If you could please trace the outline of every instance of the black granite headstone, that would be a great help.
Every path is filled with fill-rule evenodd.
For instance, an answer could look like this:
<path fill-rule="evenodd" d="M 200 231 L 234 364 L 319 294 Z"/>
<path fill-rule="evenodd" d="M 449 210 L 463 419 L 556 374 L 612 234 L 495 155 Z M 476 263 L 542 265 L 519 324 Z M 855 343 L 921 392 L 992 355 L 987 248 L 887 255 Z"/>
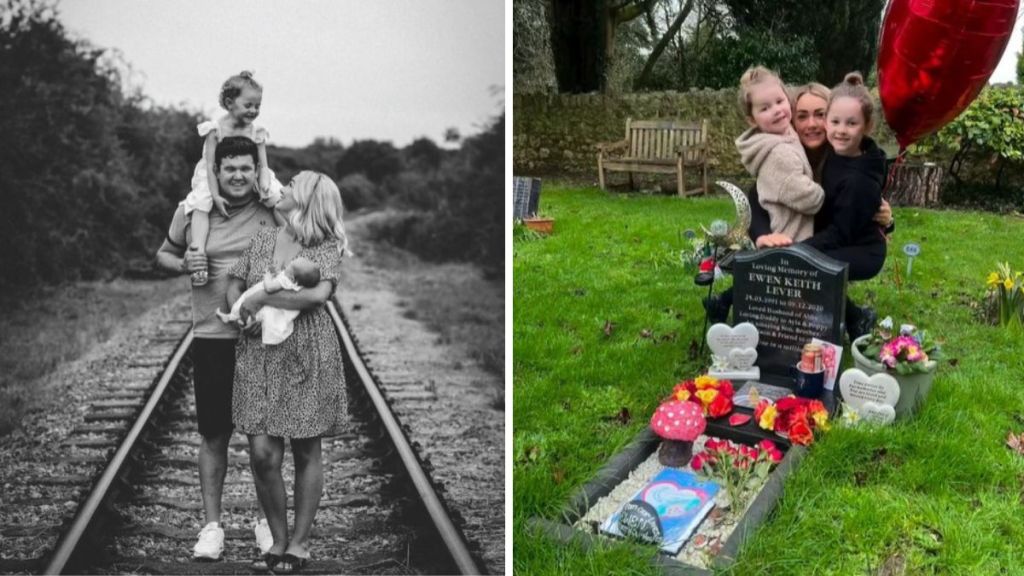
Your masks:
<path fill-rule="evenodd" d="M 661 545 L 663 537 L 663 530 L 657 512 L 651 504 L 642 500 L 633 500 L 623 505 L 618 521 L 619 531 L 625 536 L 649 543 Z"/>
<path fill-rule="evenodd" d="M 536 215 L 538 208 L 541 183 L 540 178 L 514 177 L 513 182 L 513 192 L 514 196 L 513 215 L 514 220 L 520 220 L 532 217 Z"/>
<path fill-rule="evenodd" d="M 840 345 L 844 326 L 848 265 L 827 256 L 816 249 L 800 244 L 789 247 L 738 253 L 733 268 L 734 284 L 734 322 L 751 322 L 758 330 L 759 338 L 757 364 L 763 373 L 789 377 L 799 360 L 803 345 L 816 338 Z"/>

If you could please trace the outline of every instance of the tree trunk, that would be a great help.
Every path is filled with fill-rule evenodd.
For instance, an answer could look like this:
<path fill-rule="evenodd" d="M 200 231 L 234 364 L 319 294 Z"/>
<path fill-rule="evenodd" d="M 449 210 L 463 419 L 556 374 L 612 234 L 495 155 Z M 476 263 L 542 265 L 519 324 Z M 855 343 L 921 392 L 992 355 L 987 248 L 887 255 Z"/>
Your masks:
<path fill-rule="evenodd" d="M 606 34 L 604 28 L 607 24 L 607 0 L 552 0 L 550 29 L 556 79 L 559 93 L 581 93 L 597 91 L 603 88 L 606 66 Z"/>
<path fill-rule="evenodd" d="M 648 58 L 643 69 L 634 84 L 634 87 L 639 87 L 645 84 L 656 62 L 665 49 L 678 32 L 687 17 L 693 8 L 694 0 L 688 0 L 686 5 L 682 9 L 665 33 L 655 46 Z"/>

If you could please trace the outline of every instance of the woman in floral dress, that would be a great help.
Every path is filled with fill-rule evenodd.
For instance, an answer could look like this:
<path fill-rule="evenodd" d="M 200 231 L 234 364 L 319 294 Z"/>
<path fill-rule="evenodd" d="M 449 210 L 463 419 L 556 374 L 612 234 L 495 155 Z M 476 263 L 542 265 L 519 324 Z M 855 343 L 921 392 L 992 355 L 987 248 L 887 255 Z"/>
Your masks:
<path fill-rule="evenodd" d="M 323 479 L 320 438 L 343 424 L 347 402 L 339 344 L 325 303 L 336 287 L 342 255 L 347 255 L 347 240 L 342 223 L 342 203 L 339 190 L 329 177 L 309 171 L 298 174 L 284 190 L 277 208 L 287 220 L 286 226 L 258 231 L 231 271 L 227 297 L 229 308 L 247 288 L 263 281 L 266 273 L 281 270 L 294 259 L 302 256 L 316 264 L 322 277 L 319 285 L 296 292 L 257 293 L 243 304 L 242 317 L 247 329 L 237 344 L 232 416 L 237 429 L 248 435 L 252 470 L 257 494 L 275 542 L 266 555 L 254 562 L 254 569 L 272 569 L 276 573 L 290 573 L 302 567 L 309 558 L 309 536 L 322 491 Z M 295 320 L 293 334 L 278 345 L 263 345 L 252 315 L 264 305 L 303 311 Z M 295 466 L 295 525 L 289 539 L 286 511 L 286 491 L 281 471 L 285 438 L 290 440 Z"/>

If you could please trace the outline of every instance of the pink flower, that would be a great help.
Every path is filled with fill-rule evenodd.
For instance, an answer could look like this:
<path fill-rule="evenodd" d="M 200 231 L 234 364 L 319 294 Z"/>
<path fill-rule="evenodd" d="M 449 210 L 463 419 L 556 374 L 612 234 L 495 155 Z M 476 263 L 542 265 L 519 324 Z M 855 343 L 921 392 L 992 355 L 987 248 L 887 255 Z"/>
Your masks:
<path fill-rule="evenodd" d="M 699 471 L 703 468 L 705 461 L 705 457 L 701 454 L 696 454 L 692 459 L 690 465 L 691 469 L 695 471 Z"/>

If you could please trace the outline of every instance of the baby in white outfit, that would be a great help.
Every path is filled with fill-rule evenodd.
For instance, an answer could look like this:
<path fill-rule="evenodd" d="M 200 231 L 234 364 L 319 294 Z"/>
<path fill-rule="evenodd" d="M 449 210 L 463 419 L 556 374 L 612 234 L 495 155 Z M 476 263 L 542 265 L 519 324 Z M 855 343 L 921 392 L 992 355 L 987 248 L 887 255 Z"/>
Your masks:
<path fill-rule="evenodd" d="M 241 320 L 240 312 L 243 302 L 254 293 L 261 291 L 271 294 L 284 290 L 298 291 L 302 289 L 315 287 L 320 282 L 320 270 L 312 261 L 301 257 L 294 260 L 281 272 L 276 275 L 267 274 L 263 282 L 255 284 L 244 292 L 233 305 L 230 313 L 223 313 L 219 309 L 216 313 L 223 322 L 232 323 Z M 299 314 L 300 310 L 287 310 L 269 306 L 264 306 L 255 314 L 255 318 L 262 323 L 262 343 L 268 345 L 276 345 L 284 341 L 293 332 L 293 321 Z"/>

